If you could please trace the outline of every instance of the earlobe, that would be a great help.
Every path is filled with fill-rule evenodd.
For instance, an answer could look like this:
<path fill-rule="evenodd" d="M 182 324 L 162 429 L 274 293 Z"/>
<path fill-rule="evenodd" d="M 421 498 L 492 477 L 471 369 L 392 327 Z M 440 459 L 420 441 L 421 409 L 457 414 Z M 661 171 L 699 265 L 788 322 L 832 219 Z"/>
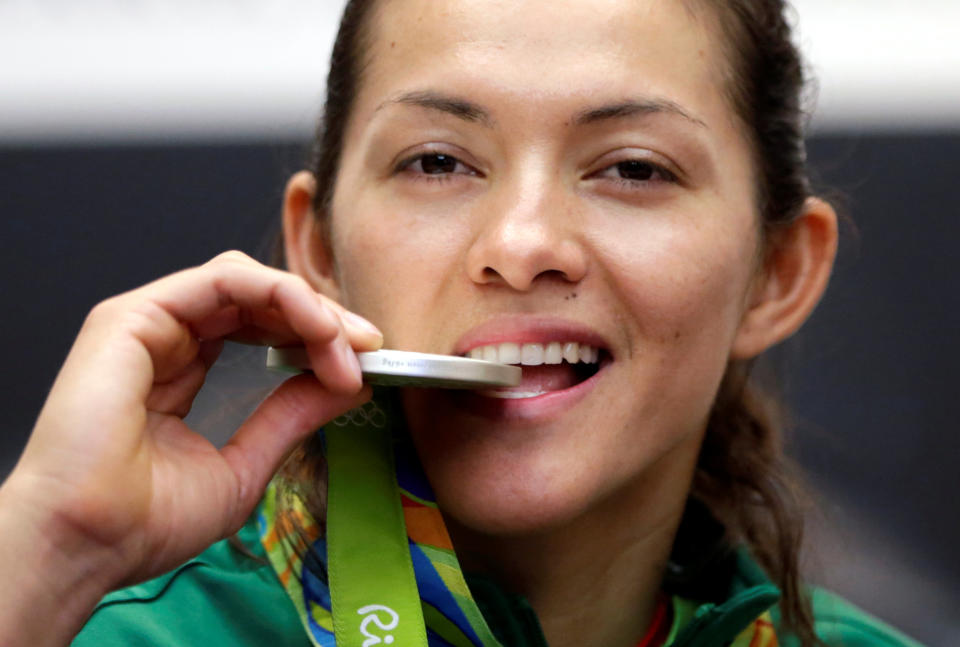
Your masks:
<path fill-rule="evenodd" d="M 805 203 L 802 215 L 782 231 L 775 233 L 770 243 L 773 247 L 768 255 L 763 272 L 754 285 L 731 351 L 731 359 L 750 359 L 796 332 L 813 311 L 825 291 L 832 269 L 837 247 L 837 220 L 835 211 L 829 204 L 817 198 L 809 198 Z"/>
<path fill-rule="evenodd" d="M 290 271 L 304 278 L 319 292 L 339 301 L 339 291 L 335 276 L 334 265 L 320 220 L 321 214 L 314 214 L 313 203 L 316 190 L 316 180 L 309 171 L 299 171 L 290 178 L 286 186 L 283 203 L 283 226 L 284 248 L 287 266 Z"/>

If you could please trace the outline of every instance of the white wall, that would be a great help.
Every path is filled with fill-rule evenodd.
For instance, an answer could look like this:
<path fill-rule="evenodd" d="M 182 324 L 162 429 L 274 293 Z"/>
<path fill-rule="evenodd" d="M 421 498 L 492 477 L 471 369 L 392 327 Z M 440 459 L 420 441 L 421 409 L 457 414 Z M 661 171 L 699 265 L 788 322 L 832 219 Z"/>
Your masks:
<path fill-rule="evenodd" d="M 320 103 L 327 60 L 343 0 L 84 0 L 1 0 L 0 5 L 0 141 L 181 138 L 308 137 Z M 819 129 L 928 129 L 960 126 L 960 0 L 797 0 L 800 42 L 808 54 L 821 86 L 815 125 Z"/>

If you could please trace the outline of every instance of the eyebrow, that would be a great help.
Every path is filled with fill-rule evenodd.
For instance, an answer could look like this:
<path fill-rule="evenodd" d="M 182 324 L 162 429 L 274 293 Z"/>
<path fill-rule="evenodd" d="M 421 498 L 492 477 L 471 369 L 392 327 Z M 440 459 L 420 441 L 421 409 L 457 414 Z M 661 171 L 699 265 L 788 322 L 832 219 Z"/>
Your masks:
<path fill-rule="evenodd" d="M 587 125 L 605 121 L 654 114 L 662 114 L 675 115 L 706 129 L 706 123 L 688 113 L 675 102 L 664 99 L 645 99 L 643 100 L 628 100 L 585 110 L 575 114 L 573 125 Z M 493 127 L 495 122 L 489 112 L 481 106 L 464 99 L 429 90 L 408 92 L 385 101 L 377 107 L 377 111 L 391 104 L 403 104 L 416 106 L 449 114 L 469 122 L 479 123 L 487 127 Z"/>
<path fill-rule="evenodd" d="M 395 104 L 412 105 L 453 115 L 466 121 L 479 123 L 490 128 L 494 125 L 494 121 L 488 111 L 476 104 L 463 99 L 428 90 L 409 92 L 388 100 L 378 106 L 377 111 L 388 105 Z"/>
<path fill-rule="evenodd" d="M 671 101 L 662 99 L 650 99 L 646 100 L 630 100 L 586 110 L 578 113 L 574 120 L 574 124 L 581 125 L 591 124 L 604 121 L 653 114 L 669 114 L 679 116 L 699 126 L 706 128 L 706 123 L 701 120 L 690 115 L 677 104 Z"/>

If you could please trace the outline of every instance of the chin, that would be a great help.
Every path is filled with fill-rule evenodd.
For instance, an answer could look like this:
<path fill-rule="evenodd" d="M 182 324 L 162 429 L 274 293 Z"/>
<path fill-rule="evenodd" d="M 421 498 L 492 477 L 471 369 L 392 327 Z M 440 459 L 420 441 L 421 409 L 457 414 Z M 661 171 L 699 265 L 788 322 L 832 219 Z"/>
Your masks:
<path fill-rule="evenodd" d="M 449 482 L 443 477 L 435 487 L 438 504 L 446 519 L 456 525 L 475 533 L 489 536 L 510 537 L 539 534 L 559 529 L 573 522 L 590 508 L 590 501 L 580 492 L 570 492 L 567 487 L 532 483 L 525 479 L 519 479 L 514 475 L 500 478 L 496 483 L 476 482 L 471 479 L 459 479 L 455 482 Z"/>
<path fill-rule="evenodd" d="M 590 494 L 595 488 L 596 470 L 587 467 L 599 457 L 585 457 L 581 434 L 571 434 L 569 420 L 533 425 L 498 424 L 476 415 L 463 413 L 447 394 L 411 389 L 404 401 L 408 427 L 424 470 L 445 517 L 458 524 L 484 534 L 524 534 L 561 526 L 580 515 L 590 504 Z"/>
<path fill-rule="evenodd" d="M 563 527 L 585 514 L 597 501 L 597 491 L 604 489 L 604 484 L 597 481 L 597 470 L 588 468 L 590 461 L 575 453 L 514 445 L 508 448 L 498 444 L 478 442 L 441 442 L 413 433 L 423 467 L 444 516 L 455 524 L 485 535 L 514 536 L 544 532 Z"/>

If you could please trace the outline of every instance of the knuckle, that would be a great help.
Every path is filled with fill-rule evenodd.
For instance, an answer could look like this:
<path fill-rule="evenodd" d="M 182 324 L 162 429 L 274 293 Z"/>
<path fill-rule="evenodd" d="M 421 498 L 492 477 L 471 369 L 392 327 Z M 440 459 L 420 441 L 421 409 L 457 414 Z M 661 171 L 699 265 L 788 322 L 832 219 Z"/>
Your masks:
<path fill-rule="evenodd" d="M 213 264 L 238 263 L 248 265 L 257 262 L 251 257 L 242 251 L 236 250 L 229 250 L 218 254 L 209 262 Z"/>
<path fill-rule="evenodd" d="M 320 407 L 313 385 L 317 383 L 317 377 L 305 378 L 288 382 L 283 388 L 275 391 L 279 406 L 276 411 L 282 412 L 282 419 L 278 420 L 277 424 L 288 424 L 295 420 L 293 426 L 297 427 L 312 424 Z"/>
<path fill-rule="evenodd" d="M 309 282 L 301 276 L 294 274 L 286 274 L 285 277 L 293 289 L 300 291 L 306 291 L 310 293 L 315 293 Z"/>
<path fill-rule="evenodd" d="M 173 408 L 171 411 L 172 414 L 182 419 L 187 417 L 190 412 L 192 408 L 192 401 L 187 403 L 181 404 Z"/>
<path fill-rule="evenodd" d="M 295 298 L 293 299 L 312 298 L 317 294 L 309 282 L 299 275 L 284 272 L 277 274 L 273 285 L 272 304 L 276 307 L 281 307 L 280 302 L 284 299 Z"/>
<path fill-rule="evenodd" d="M 174 322 L 171 316 L 160 308 L 148 302 L 119 312 L 115 318 L 119 330 L 125 331 L 143 342 L 151 341 L 165 330 L 167 325 Z"/>
<path fill-rule="evenodd" d="M 347 310 L 341 304 L 327 296 L 319 292 L 314 293 L 323 307 L 324 307 L 332 313 L 337 315 L 338 318 L 342 316 Z"/>
<path fill-rule="evenodd" d="M 83 326 L 88 327 L 101 325 L 107 322 L 115 321 L 123 308 L 121 297 L 115 296 L 104 300 L 93 306 L 86 316 Z"/>

